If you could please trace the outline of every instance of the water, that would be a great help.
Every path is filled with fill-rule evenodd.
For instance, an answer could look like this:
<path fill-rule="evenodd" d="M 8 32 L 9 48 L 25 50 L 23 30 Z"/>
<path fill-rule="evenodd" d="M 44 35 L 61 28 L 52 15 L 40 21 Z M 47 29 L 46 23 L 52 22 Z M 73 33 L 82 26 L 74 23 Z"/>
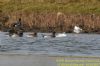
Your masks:
<path fill-rule="evenodd" d="M 43 54 L 54 55 L 69 56 L 100 56 L 100 35 L 96 34 L 67 34 L 67 37 L 53 38 L 43 38 L 41 35 L 41 33 L 37 34 L 40 35 L 36 38 L 30 38 L 25 36 L 29 33 L 25 33 L 24 36 L 25 37 L 20 37 L 12 38 L 7 35 L 4 35 L 7 33 L 1 32 L 0 33 L 0 54 L 6 53 L 11 54 L 9 53 L 22 54 Z"/>

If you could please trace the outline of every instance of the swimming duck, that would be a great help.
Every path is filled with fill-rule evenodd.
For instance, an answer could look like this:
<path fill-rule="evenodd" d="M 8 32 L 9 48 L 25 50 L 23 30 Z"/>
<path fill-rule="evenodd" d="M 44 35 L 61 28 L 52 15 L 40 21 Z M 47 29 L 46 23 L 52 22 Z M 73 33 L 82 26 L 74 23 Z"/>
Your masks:
<path fill-rule="evenodd" d="M 74 33 L 78 33 L 82 32 L 82 29 L 80 27 L 76 26 L 74 26 L 74 30 L 73 31 Z"/>
<path fill-rule="evenodd" d="M 43 35 L 44 38 L 49 38 L 49 37 L 53 38 L 58 37 L 66 37 L 67 35 L 65 32 L 63 33 L 56 34 L 56 32 L 52 32 L 52 34 L 50 35 Z"/>
<path fill-rule="evenodd" d="M 12 37 L 22 37 L 23 35 L 23 31 L 20 30 L 18 31 L 11 29 L 9 31 L 9 36 Z"/>
<path fill-rule="evenodd" d="M 16 37 L 20 37 L 16 34 L 14 32 L 12 35 L 9 36 L 13 38 Z"/>
<path fill-rule="evenodd" d="M 30 37 L 37 37 L 37 33 L 36 32 L 32 32 L 34 33 L 31 33 L 25 36 Z"/>
<path fill-rule="evenodd" d="M 55 36 L 57 37 L 66 37 L 68 35 L 64 32 L 62 33 L 60 33 Z"/>
<path fill-rule="evenodd" d="M 50 35 L 46 35 L 42 34 L 42 37 L 45 38 L 55 38 L 56 36 L 55 37 L 56 32 L 52 32 Z"/>

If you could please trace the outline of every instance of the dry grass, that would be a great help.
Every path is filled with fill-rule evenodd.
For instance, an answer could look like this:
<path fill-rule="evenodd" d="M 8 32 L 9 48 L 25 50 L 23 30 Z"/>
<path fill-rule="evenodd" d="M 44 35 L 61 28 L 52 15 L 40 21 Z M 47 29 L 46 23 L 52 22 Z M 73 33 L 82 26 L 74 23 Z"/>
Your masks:
<path fill-rule="evenodd" d="M 0 10 L 2 10 L 4 12 L 9 12 L 7 13 L 12 12 L 20 11 L 29 12 L 58 12 L 59 11 L 67 13 L 84 13 L 82 14 L 87 13 L 99 13 L 100 15 L 100 6 L 99 8 L 100 4 L 100 1 L 98 0 L 5 0 L 2 2 L 0 2 Z M 1 1 L 3 0 L 0 0 Z M 5 2 L 6 1 L 8 2 Z"/>
<path fill-rule="evenodd" d="M 30 30 L 47 31 L 56 31 L 60 32 L 64 31 L 68 32 L 72 32 L 73 28 L 75 25 L 79 25 L 84 31 L 85 32 L 100 32 L 100 25 L 99 27 L 100 21 L 99 23 L 100 19 L 100 0 L 0 0 L 0 11 L 2 11 L 2 13 L 6 13 L 5 14 L 10 16 L 9 22 L 8 20 L 6 24 L 5 22 L 5 26 L 9 28 L 13 22 L 14 22 L 20 17 L 22 18 L 23 26 L 25 30 Z M 1 14 L 0 16 L 2 17 Z"/>
<path fill-rule="evenodd" d="M 83 14 L 85 15 L 81 14 L 71 14 L 63 13 L 59 15 L 59 14 L 55 12 L 50 13 L 46 12 L 48 13 L 23 13 L 21 16 L 22 20 L 22 24 L 23 24 L 25 30 L 32 30 L 43 31 L 47 32 L 45 31 L 49 32 L 51 31 L 64 32 L 62 31 L 68 32 L 72 32 L 75 25 L 79 25 L 84 31 L 85 32 L 91 32 L 89 33 L 94 32 L 100 32 L 100 15 L 92 14 Z M 18 12 L 16 16 L 16 13 L 13 13 L 11 14 L 10 15 L 10 19 L 6 24 L 6 26 L 10 27 L 11 24 L 16 21 L 19 17 L 15 17 L 21 14 L 18 14 Z"/>

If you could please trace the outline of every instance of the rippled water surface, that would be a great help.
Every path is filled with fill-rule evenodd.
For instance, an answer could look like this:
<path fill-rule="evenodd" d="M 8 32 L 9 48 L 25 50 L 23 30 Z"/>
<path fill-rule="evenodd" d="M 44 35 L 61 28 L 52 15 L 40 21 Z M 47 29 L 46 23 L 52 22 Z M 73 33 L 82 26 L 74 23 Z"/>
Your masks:
<path fill-rule="evenodd" d="M 37 38 L 30 38 L 25 36 L 29 33 L 25 33 L 24 36 L 25 37 L 20 37 L 12 38 L 7 35 L 5 34 L 7 33 L 1 32 L 0 35 L 0 51 L 1 55 L 3 53 L 9 53 L 24 54 L 42 54 L 57 55 L 73 56 L 100 56 L 100 35 L 98 34 L 67 34 L 67 37 L 53 38 L 43 38 L 41 35 L 41 33 L 39 33 Z"/>

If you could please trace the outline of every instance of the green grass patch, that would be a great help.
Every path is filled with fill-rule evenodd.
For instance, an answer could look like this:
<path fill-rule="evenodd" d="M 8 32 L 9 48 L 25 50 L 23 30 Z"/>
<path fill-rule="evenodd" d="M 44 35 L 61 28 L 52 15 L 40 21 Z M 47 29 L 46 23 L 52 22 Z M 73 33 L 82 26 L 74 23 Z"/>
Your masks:
<path fill-rule="evenodd" d="M 82 58 L 78 59 L 80 58 L 75 59 L 71 58 L 72 59 L 62 58 L 58 58 L 56 59 L 57 65 L 58 66 L 100 66 L 100 59 L 84 59 Z"/>
<path fill-rule="evenodd" d="M 30 2 L 32 1 L 28 2 L 24 2 L 16 1 L 18 2 L 14 1 L 4 2 L 0 2 L 0 9 L 4 12 L 14 12 L 19 11 L 34 12 L 58 12 L 59 11 L 67 13 L 98 13 L 96 14 L 100 13 L 100 6 L 99 8 L 100 4 L 100 1 L 98 0 L 94 1 L 90 0 L 92 1 L 86 1 L 88 2 L 84 1 L 77 0 L 76 2 L 74 1 L 69 1 L 66 3 L 57 3 L 56 1 L 52 2 L 48 1 L 40 2 Z"/>

